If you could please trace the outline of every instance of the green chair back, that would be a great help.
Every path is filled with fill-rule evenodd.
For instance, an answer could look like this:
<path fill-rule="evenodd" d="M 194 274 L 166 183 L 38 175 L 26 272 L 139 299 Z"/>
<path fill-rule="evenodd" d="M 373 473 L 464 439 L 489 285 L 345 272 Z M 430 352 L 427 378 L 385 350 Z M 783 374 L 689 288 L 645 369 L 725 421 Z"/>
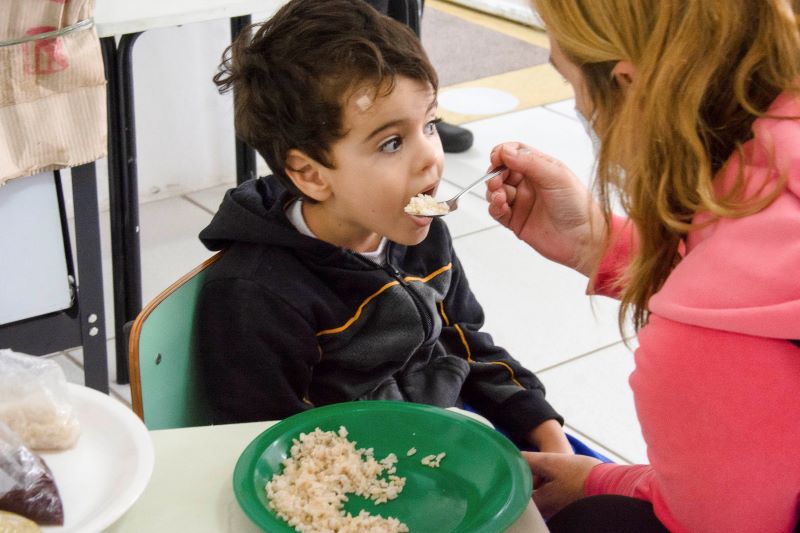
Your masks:
<path fill-rule="evenodd" d="M 129 359 L 132 405 L 134 411 L 150 430 L 209 425 L 211 421 L 211 413 L 196 358 L 196 335 L 195 312 L 201 287 L 208 267 L 221 257 L 218 253 L 184 276 L 160 294 L 143 309 L 133 324 L 129 342 Z"/>

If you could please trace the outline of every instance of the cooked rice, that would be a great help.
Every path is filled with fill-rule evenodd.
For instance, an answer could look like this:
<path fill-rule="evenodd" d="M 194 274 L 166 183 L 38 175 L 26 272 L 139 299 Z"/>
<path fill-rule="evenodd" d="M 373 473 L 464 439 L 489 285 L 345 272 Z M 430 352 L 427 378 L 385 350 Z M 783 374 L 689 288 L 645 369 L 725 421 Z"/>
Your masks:
<path fill-rule="evenodd" d="M 406 456 L 409 457 L 417 453 L 417 450 L 414 446 L 407 451 Z"/>
<path fill-rule="evenodd" d="M 404 207 L 404 211 L 409 214 L 426 216 L 439 215 L 445 214 L 449 212 L 449 206 L 445 203 L 439 202 L 429 195 L 420 193 L 416 196 L 411 198 L 408 204 Z"/>
<path fill-rule="evenodd" d="M 273 476 L 266 486 L 269 508 L 300 533 L 401 533 L 410 531 L 407 526 L 394 517 L 387 518 L 370 514 L 363 509 L 356 517 L 343 511 L 344 504 L 348 499 L 347 494 L 352 493 L 371 500 L 377 505 L 395 499 L 403 489 L 407 478 L 396 476 L 397 457 L 393 453 L 380 460 L 375 460 L 373 449 L 357 449 L 355 442 L 347 440 L 347 430 L 342 425 L 338 432 L 316 429 L 309 434 L 301 433 L 298 439 L 293 439 L 290 454 L 283 462 L 283 472 Z"/>
<path fill-rule="evenodd" d="M 440 465 L 442 460 L 446 455 L 445 451 L 437 454 L 428 455 L 422 458 L 421 463 L 426 466 L 433 468 L 438 468 Z"/>

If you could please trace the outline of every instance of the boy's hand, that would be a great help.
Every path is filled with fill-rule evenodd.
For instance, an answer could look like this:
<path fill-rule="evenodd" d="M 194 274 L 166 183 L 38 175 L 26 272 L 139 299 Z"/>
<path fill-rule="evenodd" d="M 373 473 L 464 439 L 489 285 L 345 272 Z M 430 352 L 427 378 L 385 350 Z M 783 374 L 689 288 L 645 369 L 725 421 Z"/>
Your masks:
<path fill-rule="evenodd" d="M 556 420 L 551 419 L 544 422 L 532 430 L 527 439 L 541 452 L 573 454 L 573 450 L 567 439 L 562 427 Z"/>
<path fill-rule="evenodd" d="M 584 483 L 590 472 L 597 465 L 602 462 L 589 456 L 522 452 L 530 467 L 535 481 L 533 497 L 534 502 L 545 519 L 547 519 L 567 505 L 585 496 Z"/>

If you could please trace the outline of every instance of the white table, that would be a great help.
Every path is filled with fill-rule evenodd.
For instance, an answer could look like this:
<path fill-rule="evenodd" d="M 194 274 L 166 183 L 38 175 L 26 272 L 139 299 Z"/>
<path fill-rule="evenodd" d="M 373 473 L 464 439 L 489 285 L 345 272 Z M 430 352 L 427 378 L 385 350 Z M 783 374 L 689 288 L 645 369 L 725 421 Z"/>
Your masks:
<path fill-rule="evenodd" d="M 99 38 L 136 33 L 153 29 L 241 16 L 262 12 L 274 12 L 285 3 L 285 0 L 138 0 L 134 2 L 123 0 L 99 0 L 96 4 L 94 16 Z"/>
<path fill-rule="evenodd" d="M 275 422 L 251 423 L 151 431 L 155 452 L 155 467 L 149 483 L 141 497 L 121 518 L 105 531 L 109 533 L 173 532 L 214 533 L 255 533 L 260 530 L 246 517 L 236 501 L 232 485 L 232 474 L 239 455 L 254 438 Z M 520 519 L 509 529 L 507 533 L 540 533 L 549 531 L 537 510 L 531 503 Z"/>

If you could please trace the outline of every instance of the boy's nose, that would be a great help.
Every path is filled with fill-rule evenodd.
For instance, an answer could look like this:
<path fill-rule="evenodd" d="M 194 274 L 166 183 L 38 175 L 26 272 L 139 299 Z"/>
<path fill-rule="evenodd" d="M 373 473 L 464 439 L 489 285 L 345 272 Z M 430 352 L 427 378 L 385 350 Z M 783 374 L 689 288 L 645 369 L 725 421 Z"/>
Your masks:
<path fill-rule="evenodd" d="M 444 158 L 444 153 L 441 142 L 438 135 L 423 138 L 419 152 L 417 155 L 420 166 L 423 171 L 431 166 L 442 165 Z"/>

